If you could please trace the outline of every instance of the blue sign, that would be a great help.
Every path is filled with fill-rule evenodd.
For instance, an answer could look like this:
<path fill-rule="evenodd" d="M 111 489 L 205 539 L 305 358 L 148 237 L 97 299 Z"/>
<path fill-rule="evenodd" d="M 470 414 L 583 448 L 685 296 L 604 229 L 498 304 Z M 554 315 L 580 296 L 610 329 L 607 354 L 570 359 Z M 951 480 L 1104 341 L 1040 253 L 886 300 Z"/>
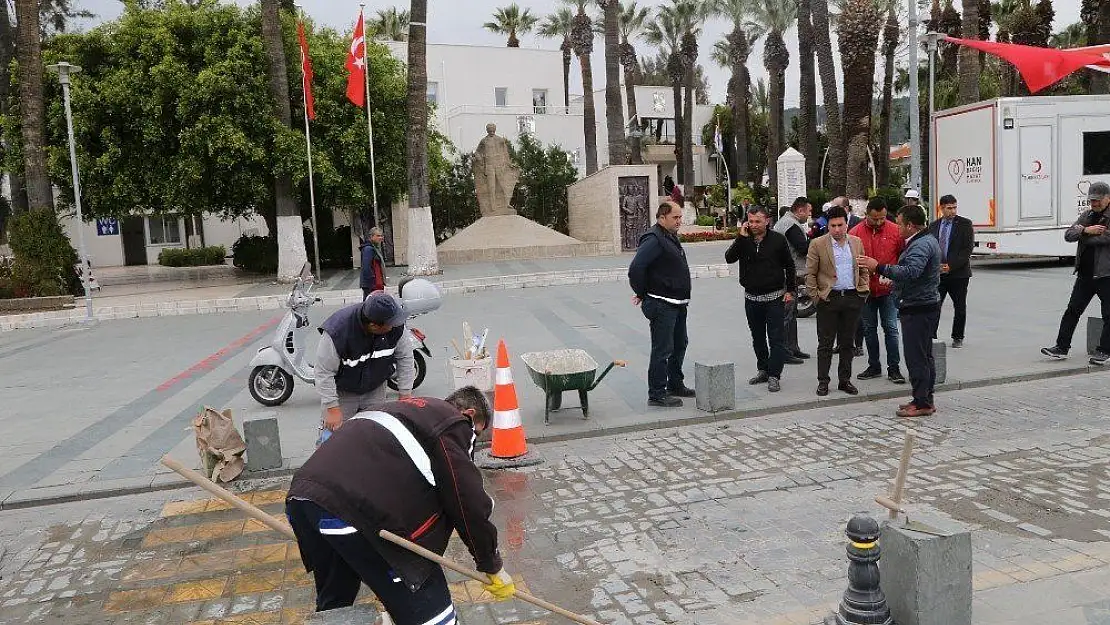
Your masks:
<path fill-rule="evenodd" d="M 97 218 L 96 221 L 98 236 L 103 236 L 118 235 L 120 232 L 119 223 L 116 218 Z"/>

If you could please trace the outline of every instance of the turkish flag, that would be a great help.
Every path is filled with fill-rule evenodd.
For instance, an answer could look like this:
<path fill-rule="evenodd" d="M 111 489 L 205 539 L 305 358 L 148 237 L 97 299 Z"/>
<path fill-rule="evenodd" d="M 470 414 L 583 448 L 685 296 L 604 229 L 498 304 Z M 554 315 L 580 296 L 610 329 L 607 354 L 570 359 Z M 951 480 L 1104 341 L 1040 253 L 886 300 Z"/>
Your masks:
<path fill-rule="evenodd" d="M 1106 58 L 1099 52 L 1076 49 L 1065 50 L 996 42 L 945 37 L 945 41 L 977 49 L 1003 59 L 1015 66 L 1027 85 L 1031 93 L 1035 93 L 1058 82 L 1074 72 L 1084 67 L 1093 65 L 1100 66 L 1107 62 Z"/>
<path fill-rule="evenodd" d="M 307 115 L 310 120 L 315 120 L 314 99 L 311 86 L 313 77 L 313 71 L 310 59 L 308 44 L 305 34 L 303 23 L 298 22 L 298 37 L 301 54 L 302 76 L 302 87 Z"/>
<path fill-rule="evenodd" d="M 366 73 L 365 62 L 366 43 L 365 36 L 365 26 L 363 14 L 361 10 L 353 36 L 346 63 L 346 68 L 349 73 L 347 85 L 347 97 L 354 104 L 359 107 L 365 106 Z"/>
<path fill-rule="evenodd" d="M 1091 53 L 1097 54 L 1103 57 L 1102 64 L 1089 65 L 1086 67 L 1099 71 L 1110 73 L 1110 44 L 1103 44 L 1101 45 L 1089 46 L 1085 47 L 1066 49 L 1063 51 L 1069 53 L 1074 52 L 1086 54 Z"/>

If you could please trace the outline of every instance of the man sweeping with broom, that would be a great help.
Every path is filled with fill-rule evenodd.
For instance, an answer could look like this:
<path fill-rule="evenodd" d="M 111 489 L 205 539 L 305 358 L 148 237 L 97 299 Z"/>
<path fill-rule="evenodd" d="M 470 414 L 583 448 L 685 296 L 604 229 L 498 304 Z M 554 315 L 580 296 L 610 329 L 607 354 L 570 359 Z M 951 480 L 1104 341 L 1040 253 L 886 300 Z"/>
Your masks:
<path fill-rule="evenodd" d="M 294 475 L 285 506 L 306 569 L 314 574 L 317 595 L 316 612 L 353 605 L 362 582 L 375 593 L 396 625 L 455 625 L 456 618 L 444 572 L 438 565 L 378 537 L 379 530 L 387 530 L 441 555 L 446 550 L 452 531 L 457 531 L 474 558 L 477 568 L 490 579 L 484 587 L 498 600 L 510 599 L 516 589 L 510 576 L 504 571 L 497 543 L 497 531 L 490 518 L 494 503 L 484 490 L 480 472 L 472 460 L 474 440 L 489 426 L 492 411 L 484 395 L 474 387 L 464 387 L 444 399 L 412 398 L 381 404 L 342 423 Z"/>

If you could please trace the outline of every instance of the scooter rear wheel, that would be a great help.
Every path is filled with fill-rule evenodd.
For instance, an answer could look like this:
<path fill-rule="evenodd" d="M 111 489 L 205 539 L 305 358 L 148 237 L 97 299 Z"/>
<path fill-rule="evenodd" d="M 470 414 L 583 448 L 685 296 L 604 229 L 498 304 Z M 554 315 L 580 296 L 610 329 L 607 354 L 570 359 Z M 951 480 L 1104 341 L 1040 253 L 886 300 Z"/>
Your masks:
<path fill-rule="evenodd" d="M 248 386 L 251 396 L 260 404 L 271 407 L 280 405 L 287 401 L 292 394 L 294 386 L 294 380 L 291 375 L 279 367 L 272 365 L 256 366 L 249 375 Z"/>
<path fill-rule="evenodd" d="M 427 366 L 424 355 L 418 351 L 413 352 L 416 375 L 413 385 L 413 390 L 417 389 L 425 379 L 427 371 Z M 398 391 L 396 363 L 394 364 L 391 376 L 387 381 L 388 387 L 394 391 Z"/>

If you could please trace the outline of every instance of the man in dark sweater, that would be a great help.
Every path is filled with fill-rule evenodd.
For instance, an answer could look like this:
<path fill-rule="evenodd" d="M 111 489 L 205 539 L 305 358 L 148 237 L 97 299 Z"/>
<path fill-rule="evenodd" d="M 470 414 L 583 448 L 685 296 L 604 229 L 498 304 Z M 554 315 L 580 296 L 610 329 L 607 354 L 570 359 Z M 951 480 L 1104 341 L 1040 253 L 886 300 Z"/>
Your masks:
<path fill-rule="evenodd" d="M 768 220 L 764 211 L 756 206 L 748 210 L 747 219 L 741 226 L 736 239 L 726 252 L 726 263 L 739 263 L 739 281 L 745 291 L 745 312 L 753 339 L 753 346 L 757 359 L 758 374 L 748 382 L 753 385 L 767 383 L 770 392 L 778 392 L 781 388 L 780 379 L 785 361 L 788 357 L 784 329 L 785 305 L 792 301 L 797 284 L 795 263 L 786 236 L 768 229 Z"/>
<path fill-rule="evenodd" d="M 650 406 L 679 407 L 683 405 L 681 397 L 694 397 L 694 391 L 685 386 L 682 368 L 688 343 L 687 324 L 687 310 L 691 293 L 691 276 L 686 256 L 678 237 L 682 216 L 682 208 L 668 200 L 660 204 L 657 213 L 657 224 L 641 237 L 636 253 L 628 272 L 630 285 L 634 293 L 633 304 L 638 306 L 649 321 L 652 344 L 648 374 L 648 402 Z"/>
<path fill-rule="evenodd" d="M 512 579 L 504 570 L 497 542 L 497 530 L 490 520 L 494 503 L 484 490 L 481 473 L 472 460 L 474 439 L 489 426 L 492 412 L 483 394 L 474 387 L 464 387 L 445 399 L 417 398 L 382 404 L 343 423 L 294 474 L 285 508 L 306 570 L 314 574 L 317 612 L 353 605 L 363 582 L 375 593 L 396 625 L 446 624 L 455 622 L 455 613 L 446 579 L 440 566 L 378 537 L 384 529 L 442 555 L 455 531 L 491 582 L 483 587 L 499 600 L 509 599 L 516 590 Z"/>

